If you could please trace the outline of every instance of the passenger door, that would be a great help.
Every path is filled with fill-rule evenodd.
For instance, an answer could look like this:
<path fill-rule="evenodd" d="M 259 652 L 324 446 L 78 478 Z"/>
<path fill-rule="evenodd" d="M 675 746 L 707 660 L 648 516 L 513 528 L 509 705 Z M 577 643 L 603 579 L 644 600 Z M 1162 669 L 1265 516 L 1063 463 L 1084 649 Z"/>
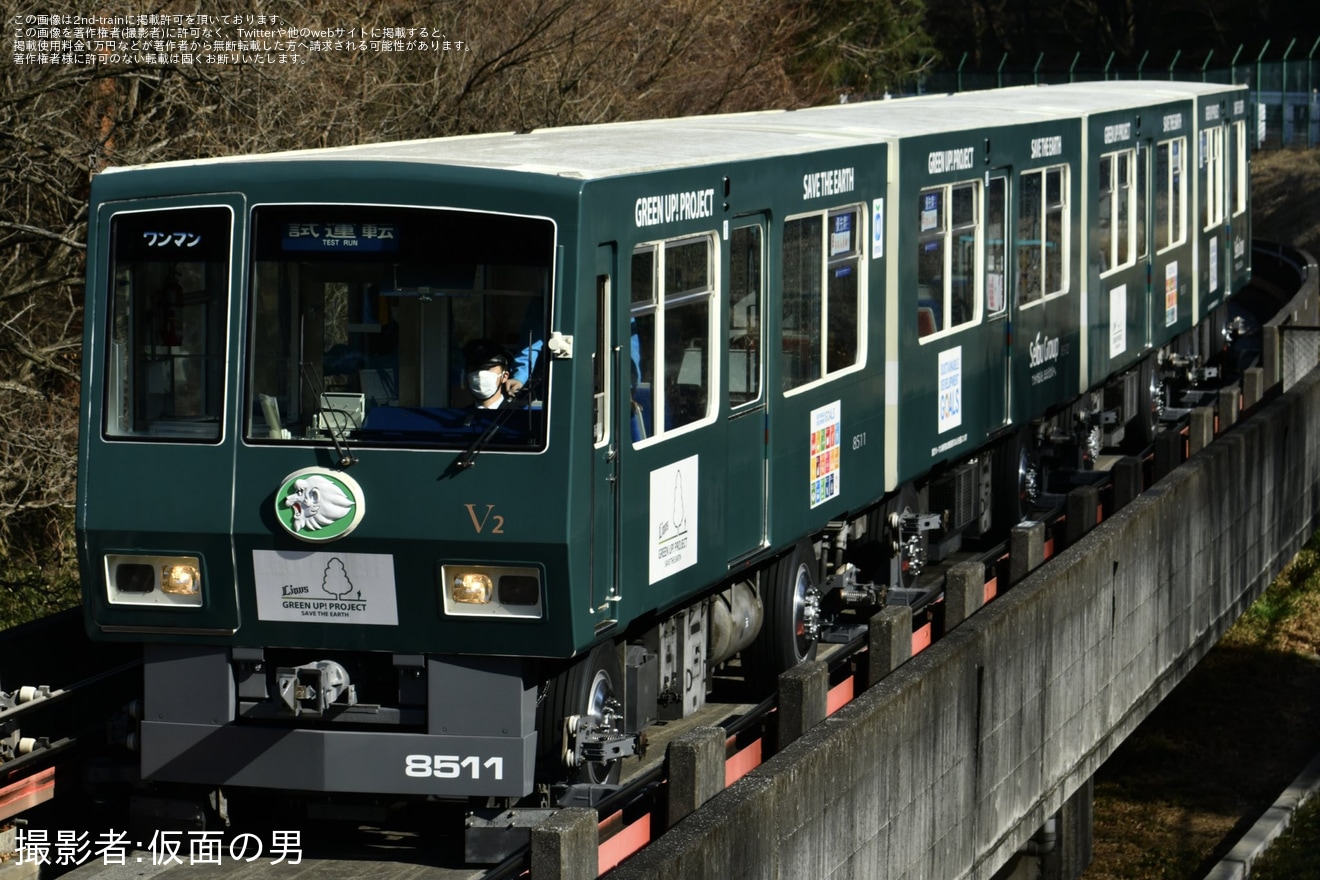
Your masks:
<path fill-rule="evenodd" d="M 737 218 L 728 243 L 728 317 L 725 394 L 728 404 L 727 463 L 727 485 L 738 488 L 728 496 L 728 509 L 724 529 L 730 564 L 761 549 L 766 544 L 767 482 L 766 446 L 768 429 L 767 395 L 764 386 L 764 323 L 762 319 L 766 257 L 765 243 L 766 223 L 763 215 L 750 215 Z"/>

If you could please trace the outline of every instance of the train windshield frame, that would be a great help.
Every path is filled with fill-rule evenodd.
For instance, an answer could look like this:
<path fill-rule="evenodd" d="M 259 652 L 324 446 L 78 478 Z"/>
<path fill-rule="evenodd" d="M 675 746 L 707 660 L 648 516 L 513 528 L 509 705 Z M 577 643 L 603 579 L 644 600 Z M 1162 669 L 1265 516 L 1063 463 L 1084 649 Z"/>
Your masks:
<path fill-rule="evenodd" d="M 548 354 L 542 347 L 549 337 L 556 231 L 548 218 L 442 208 L 319 204 L 259 205 L 252 210 L 247 364 L 244 437 L 255 444 L 353 443 L 370 446 L 467 449 L 478 442 L 484 450 L 542 451 L 546 445 Z M 478 399 L 478 371 L 492 372 L 499 386 L 495 397 Z"/>

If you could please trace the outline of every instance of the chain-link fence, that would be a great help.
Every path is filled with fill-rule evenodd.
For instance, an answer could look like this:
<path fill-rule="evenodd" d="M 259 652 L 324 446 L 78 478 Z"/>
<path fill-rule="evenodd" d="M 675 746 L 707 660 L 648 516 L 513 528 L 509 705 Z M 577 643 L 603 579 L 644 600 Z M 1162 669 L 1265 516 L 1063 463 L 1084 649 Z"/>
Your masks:
<path fill-rule="evenodd" d="M 1285 391 L 1320 364 L 1320 308 L 1320 269 L 1314 256 L 1286 245 L 1254 242 L 1252 252 L 1254 278 L 1263 279 L 1280 290 L 1291 290 L 1296 283 L 1296 291 L 1285 306 L 1261 327 L 1262 341 L 1262 365 L 1265 369 L 1265 382 L 1267 386 L 1279 381 Z"/>
<path fill-rule="evenodd" d="M 1182 52 L 1173 51 L 1173 62 L 1147 65 L 1145 59 L 1136 69 L 1107 64 L 1100 66 L 1082 64 L 1079 53 L 1067 67 L 1045 66 L 1042 55 L 1031 69 L 1022 67 L 1006 54 L 994 70 L 972 69 L 963 64 L 925 76 L 909 90 L 918 93 L 956 92 L 1006 86 L 1120 79 L 1135 80 L 1186 80 L 1247 85 L 1250 90 L 1254 126 L 1252 144 L 1256 149 L 1309 148 L 1320 146 L 1320 37 L 1305 58 L 1292 58 L 1292 45 L 1266 61 L 1268 43 L 1255 60 L 1240 62 L 1246 47 L 1240 47 L 1229 65 L 1211 67 L 1212 52 L 1199 67 L 1190 63 L 1179 64 Z"/>
<path fill-rule="evenodd" d="M 1285 392 L 1320 364 L 1320 327 L 1295 325 L 1279 326 L 1281 355 L 1281 374 L 1282 388 Z"/>

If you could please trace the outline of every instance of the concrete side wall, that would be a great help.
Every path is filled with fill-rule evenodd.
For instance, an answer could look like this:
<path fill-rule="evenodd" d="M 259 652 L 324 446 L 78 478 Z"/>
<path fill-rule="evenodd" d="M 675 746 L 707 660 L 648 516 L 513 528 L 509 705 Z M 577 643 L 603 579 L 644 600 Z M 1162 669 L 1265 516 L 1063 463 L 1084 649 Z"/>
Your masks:
<path fill-rule="evenodd" d="M 615 878 L 909 878 L 919 880 L 990 877 L 1092 775 L 1117 746 L 1202 657 L 1320 525 L 1320 454 L 1320 375 L 1313 375 L 1207 448 L 1067 551 L 697 811 L 609 876 Z"/>

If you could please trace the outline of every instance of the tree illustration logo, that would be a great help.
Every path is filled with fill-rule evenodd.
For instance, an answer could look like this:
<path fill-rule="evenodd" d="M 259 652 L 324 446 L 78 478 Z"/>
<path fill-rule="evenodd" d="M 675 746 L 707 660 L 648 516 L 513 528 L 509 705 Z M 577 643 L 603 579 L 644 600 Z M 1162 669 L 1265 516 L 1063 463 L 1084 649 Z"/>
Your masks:
<path fill-rule="evenodd" d="M 342 560 L 337 557 L 332 557 L 328 562 L 324 571 L 321 587 L 323 591 L 337 599 L 354 599 L 361 600 L 361 590 L 356 591 Z"/>

